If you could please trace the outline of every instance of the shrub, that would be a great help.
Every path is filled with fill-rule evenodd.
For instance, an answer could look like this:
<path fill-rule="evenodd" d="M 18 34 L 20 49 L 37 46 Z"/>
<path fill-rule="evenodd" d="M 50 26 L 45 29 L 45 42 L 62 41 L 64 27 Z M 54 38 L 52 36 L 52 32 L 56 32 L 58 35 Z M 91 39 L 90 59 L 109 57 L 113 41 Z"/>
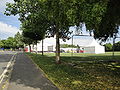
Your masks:
<path fill-rule="evenodd" d="M 112 49 L 113 45 L 110 43 L 108 43 L 104 45 L 105 47 L 105 51 L 112 51 Z"/>

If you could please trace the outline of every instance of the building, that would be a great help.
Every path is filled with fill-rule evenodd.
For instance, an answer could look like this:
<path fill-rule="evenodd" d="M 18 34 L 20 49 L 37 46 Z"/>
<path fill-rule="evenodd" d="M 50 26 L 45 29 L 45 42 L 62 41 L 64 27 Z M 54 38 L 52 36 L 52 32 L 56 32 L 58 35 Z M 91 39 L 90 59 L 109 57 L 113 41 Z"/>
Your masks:
<path fill-rule="evenodd" d="M 56 47 L 55 41 L 56 43 L 55 38 L 47 38 L 43 40 L 43 51 L 46 52 L 55 52 L 55 45 Z M 31 47 L 31 51 L 33 52 L 37 52 L 35 51 L 40 52 L 42 51 L 42 41 L 39 41 L 39 43 L 37 43 L 37 46 L 32 44 Z M 26 52 L 29 52 L 30 51 L 29 46 L 26 46 L 25 50 L 26 48 Z"/>
<path fill-rule="evenodd" d="M 105 47 L 100 45 L 93 37 L 83 37 L 85 38 L 81 37 L 79 38 L 75 38 L 73 39 L 73 43 L 74 45 L 78 45 L 80 48 L 80 50 L 83 50 L 83 53 L 95 53 L 96 54 L 105 53 Z"/>
<path fill-rule="evenodd" d="M 98 43 L 97 42 L 93 37 L 77 37 L 79 38 L 74 38 L 73 41 L 73 45 L 79 46 L 81 48 L 62 48 L 60 49 L 62 53 L 63 52 L 67 52 L 82 53 L 93 53 L 97 54 L 101 53 L 105 53 L 105 49 L 104 46 L 102 46 Z M 45 39 L 44 40 L 43 47 L 43 51 L 46 52 L 55 52 L 56 48 L 55 50 L 56 44 L 56 39 L 54 38 L 47 38 Z M 37 44 L 37 48 L 36 49 L 36 45 L 31 45 L 31 49 L 34 53 L 34 51 L 41 52 L 42 50 L 42 41 L 41 41 Z M 60 40 L 60 43 L 63 44 L 72 44 L 72 43 L 70 40 L 69 43 L 67 42 L 62 42 L 62 40 Z M 29 47 L 27 46 L 28 49 L 27 49 L 29 52 Z"/>

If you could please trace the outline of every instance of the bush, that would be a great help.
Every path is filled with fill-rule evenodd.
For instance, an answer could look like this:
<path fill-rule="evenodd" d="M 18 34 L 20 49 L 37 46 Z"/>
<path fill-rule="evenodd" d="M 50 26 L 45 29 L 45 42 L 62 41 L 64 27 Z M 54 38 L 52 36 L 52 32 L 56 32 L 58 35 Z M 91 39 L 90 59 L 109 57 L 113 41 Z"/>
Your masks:
<path fill-rule="evenodd" d="M 116 43 L 115 42 L 114 47 L 115 51 L 120 51 L 120 41 Z"/>
<path fill-rule="evenodd" d="M 112 49 L 113 45 L 110 43 L 108 43 L 104 45 L 105 47 L 105 51 L 112 51 Z"/>

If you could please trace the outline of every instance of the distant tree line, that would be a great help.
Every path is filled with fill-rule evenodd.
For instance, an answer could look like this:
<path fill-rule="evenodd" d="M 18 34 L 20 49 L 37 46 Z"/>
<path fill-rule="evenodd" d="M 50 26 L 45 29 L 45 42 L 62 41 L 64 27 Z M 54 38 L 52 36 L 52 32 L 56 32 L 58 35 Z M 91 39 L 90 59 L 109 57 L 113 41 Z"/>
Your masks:
<path fill-rule="evenodd" d="M 78 48 L 78 46 L 66 44 L 62 44 L 61 43 L 60 48 Z"/>
<path fill-rule="evenodd" d="M 22 36 L 19 32 L 13 37 L 8 37 L 8 38 L 4 40 L 0 40 L 0 48 L 4 50 L 5 49 L 9 49 L 13 50 L 21 48 L 25 47 L 24 46 L 24 44 L 22 40 Z"/>
<path fill-rule="evenodd" d="M 110 43 L 108 43 L 104 45 L 105 47 L 105 51 L 112 51 L 113 49 L 113 45 Z M 114 45 L 114 51 L 120 51 L 120 41 L 116 43 Z"/>

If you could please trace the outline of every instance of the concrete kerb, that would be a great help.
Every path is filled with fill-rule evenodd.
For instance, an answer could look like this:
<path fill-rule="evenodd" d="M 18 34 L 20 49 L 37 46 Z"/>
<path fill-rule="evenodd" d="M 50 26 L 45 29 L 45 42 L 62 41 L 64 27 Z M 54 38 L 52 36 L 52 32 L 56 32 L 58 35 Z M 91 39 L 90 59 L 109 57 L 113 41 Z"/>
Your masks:
<path fill-rule="evenodd" d="M 50 79 L 49 78 L 45 72 L 32 60 L 29 56 L 25 54 L 33 63 L 41 72 L 42 70 L 42 72 L 44 76 L 45 77 L 49 80 L 60 90 L 59 86 L 57 85 Z"/>
<path fill-rule="evenodd" d="M 15 53 L 11 58 L 7 65 L 6 69 L 5 69 L 0 77 L 0 90 L 7 90 L 7 86 L 9 85 L 9 79 L 10 79 L 13 68 L 14 63 L 16 58 L 16 54 L 18 53 Z"/>

